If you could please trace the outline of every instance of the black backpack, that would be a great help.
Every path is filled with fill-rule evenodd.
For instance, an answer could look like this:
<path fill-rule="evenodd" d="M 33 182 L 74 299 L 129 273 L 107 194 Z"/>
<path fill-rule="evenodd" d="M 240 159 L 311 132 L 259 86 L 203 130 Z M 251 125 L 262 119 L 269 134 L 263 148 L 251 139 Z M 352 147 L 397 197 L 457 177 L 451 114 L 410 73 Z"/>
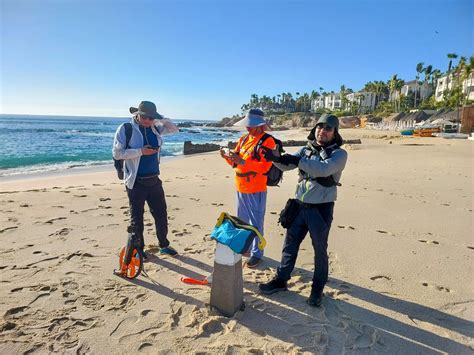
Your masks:
<path fill-rule="evenodd" d="M 267 186 L 279 186 L 279 184 L 283 178 L 283 171 L 278 168 L 272 163 L 272 165 L 268 171 L 263 174 L 267 176 Z M 283 152 L 283 146 L 282 142 L 269 134 L 265 133 L 260 139 L 254 147 L 253 156 L 258 162 L 261 158 L 259 151 L 266 140 L 271 137 L 273 138 L 275 142 L 280 153 Z M 249 136 L 248 134 L 243 140 L 241 145 L 243 146 L 247 140 Z"/>
<path fill-rule="evenodd" d="M 125 179 L 124 178 L 124 161 L 121 159 L 118 160 L 114 158 L 114 166 L 116 170 L 118 178 L 121 180 Z M 132 128 L 133 130 L 131 123 L 125 123 L 124 125 L 125 129 L 126 141 L 125 149 L 129 149 L 129 143 L 131 138 L 132 132 Z"/>

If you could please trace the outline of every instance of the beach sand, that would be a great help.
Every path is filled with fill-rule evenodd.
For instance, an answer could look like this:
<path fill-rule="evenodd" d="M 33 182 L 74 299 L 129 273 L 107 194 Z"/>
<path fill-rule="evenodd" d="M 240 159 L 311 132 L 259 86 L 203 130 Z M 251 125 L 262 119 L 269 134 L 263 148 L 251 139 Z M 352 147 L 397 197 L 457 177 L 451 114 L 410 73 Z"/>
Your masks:
<path fill-rule="evenodd" d="M 126 241 L 129 217 L 126 193 L 114 170 L 0 182 L 0 315 L 0 354 L 13 354 L 34 351 L 40 353 L 242 353 L 472 353 L 474 348 L 473 262 L 473 142 L 466 140 L 445 140 L 437 138 L 403 138 L 394 133 L 342 129 L 343 138 L 362 138 L 362 145 L 348 145 L 349 160 L 343 175 L 329 240 L 330 276 L 321 308 L 313 308 L 304 303 L 310 292 L 313 263 L 313 250 L 308 236 L 303 243 L 288 291 L 266 296 L 258 294 L 258 283 L 269 280 L 280 260 L 284 231 L 277 223 L 278 214 L 294 190 L 297 176 L 295 171 L 286 174 L 281 187 L 269 188 L 265 230 L 267 245 L 264 262 L 256 270 L 244 269 L 245 310 L 228 319 L 209 307 L 210 287 L 183 284 L 181 276 L 201 278 L 212 273 L 215 243 L 209 238 L 220 211 L 235 213 L 233 172 L 216 152 L 164 161 L 161 170 L 168 205 L 170 242 L 181 254 L 176 258 L 159 256 L 151 214 L 145 213 L 145 239 L 149 253 L 154 253 L 145 265 L 146 274 L 133 281 L 124 280 L 111 273 L 118 265 L 118 252 Z M 304 130 L 285 132 L 286 138 L 301 139 L 307 134 Z"/>

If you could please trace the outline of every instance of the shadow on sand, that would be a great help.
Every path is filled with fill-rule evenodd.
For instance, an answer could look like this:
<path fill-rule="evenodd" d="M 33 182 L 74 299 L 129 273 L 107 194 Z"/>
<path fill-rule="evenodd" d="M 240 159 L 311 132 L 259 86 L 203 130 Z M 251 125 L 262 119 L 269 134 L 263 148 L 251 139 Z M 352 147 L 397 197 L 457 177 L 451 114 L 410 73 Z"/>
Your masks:
<path fill-rule="evenodd" d="M 427 330 L 431 327 L 444 328 L 471 339 L 474 334 L 474 323 L 425 306 L 386 295 L 331 277 L 327 285 L 337 292 L 327 293 L 320 308 L 315 308 L 306 304 L 306 297 L 297 292 L 287 291 L 268 296 L 260 295 L 258 291 L 258 284 L 251 282 L 244 282 L 246 309 L 238 318 L 240 324 L 260 336 L 270 336 L 295 345 L 306 351 L 315 352 L 341 353 L 349 351 L 373 353 L 415 353 L 436 354 L 442 352 L 460 354 L 472 354 L 472 349 L 465 345 Z M 188 295 L 177 293 L 149 278 L 131 281 L 137 285 L 150 289 L 172 299 L 201 307 L 206 307 L 206 303 Z M 172 259 L 166 260 L 152 256 L 151 261 L 184 276 L 203 279 L 203 275 L 176 264 Z M 384 313 L 395 312 L 407 316 L 407 322 L 403 322 L 387 316 L 351 303 L 344 299 L 345 294 L 384 309 Z M 213 270 L 211 266 L 186 256 L 179 256 L 176 260 L 202 270 L 205 275 Z M 313 273 L 304 269 L 295 269 L 293 275 L 300 275 L 302 280 L 309 285 Z M 266 257 L 265 267 L 275 268 L 279 263 Z"/>

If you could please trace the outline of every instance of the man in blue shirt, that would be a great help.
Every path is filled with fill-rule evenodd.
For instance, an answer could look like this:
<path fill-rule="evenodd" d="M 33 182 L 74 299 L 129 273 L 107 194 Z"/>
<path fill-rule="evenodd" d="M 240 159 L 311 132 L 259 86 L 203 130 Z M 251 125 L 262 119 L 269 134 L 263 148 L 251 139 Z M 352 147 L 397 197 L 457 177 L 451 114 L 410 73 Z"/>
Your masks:
<path fill-rule="evenodd" d="M 160 248 L 160 254 L 176 256 L 177 252 L 169 244 L 167 237 L 168 231 L 167 208 L 162 182 L 159 178 L 160 171 L 159 167 L 162 142 L 161 136 L 178 132 L 177 126 L 169 120 L 157 113 L 155 104 L 148 101 L 142 101 L 138 108 L 130 107 L 130 111 L 133 115 L 131 121 L 132 133 L 127 147 L 126 142 L 125 124 L 120 125 L 116 131 L 112 150 L 114 159 L 124 159 L 124 180 L 129 200 L 131 219 L 131 223 L 140 242 L 141 252 L 145 260 L 147 256 L 144 250 L 144 242 L 143 233 L 144 227 L 143 218 L 145 201 L 147 203 L 155 222 L 156 232 Z"/>

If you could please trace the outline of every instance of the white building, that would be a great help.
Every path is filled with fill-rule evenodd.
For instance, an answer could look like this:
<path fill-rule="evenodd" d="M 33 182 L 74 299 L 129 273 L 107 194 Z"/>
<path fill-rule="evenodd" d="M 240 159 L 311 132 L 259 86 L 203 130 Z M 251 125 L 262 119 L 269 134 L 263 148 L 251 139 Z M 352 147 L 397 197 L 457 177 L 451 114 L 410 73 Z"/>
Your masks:
<path fill-rule="evenodd" d="M 342 107 L 341 97 L 339 93 L 334 93 L 336 94 L 330 94 L 326 96 L 325 97 L 324 105 L 326 109 L 333 111 Z"/>
<path fill-rule="evenodd" d="M 311 101 L 311 109 L 314 113 L 317 109 L 324 109 L 324 97 L 322 96 L 318 96 L 317 98 Z"/>
<path fill-rule="evenodd" d="M 463 92 L 465 96 L 467 96 L 468 101 L 469 100 L 473 100 L 474 102 L 474 77 L 472 73 L 471 73 L 468 79 L 464 80 L 463 83 Z"/>
<path fill-rule="evenodd" d="M 357 103 L 359 106 L 359 112 L 361 113 L 365 113 L 373 111 L 375 109 L 376 101 L 376 94 L 372 92 L 368 92 L 360 91 L 361 92 L 351 93 L 346 95 L 347 100 L 350 102 Z"/>
<path fill-rule="evenodd" d="M 414 80 L 406 82 L 405 82 L 400 91 L 401 95 L 407 96 L 410 92 L 413 93 L 418 90 L 418 97 L 424 100 L 430 97 L 433 92 L 433 90 L 432 86 L 428 82 L 424 82 L 423 81 L 421 85 L 416 81 L 418 80 Z"/>
<path fill-rule="evenodd" d="M 445 91 L 449 91 L 453 88 L 454 78 L 452 74 L 451 74 L 448 81 L 447 75 L 444 76 L 438 79 L 435 94 L 435 99 L 438 103 L 443 100 Z M 464 96 L 468 96 L 468 100 L 474 100 L 474 78 L 472 72 L 469 77 L 465 80 L 464 80 L 462 84 Z"/>

